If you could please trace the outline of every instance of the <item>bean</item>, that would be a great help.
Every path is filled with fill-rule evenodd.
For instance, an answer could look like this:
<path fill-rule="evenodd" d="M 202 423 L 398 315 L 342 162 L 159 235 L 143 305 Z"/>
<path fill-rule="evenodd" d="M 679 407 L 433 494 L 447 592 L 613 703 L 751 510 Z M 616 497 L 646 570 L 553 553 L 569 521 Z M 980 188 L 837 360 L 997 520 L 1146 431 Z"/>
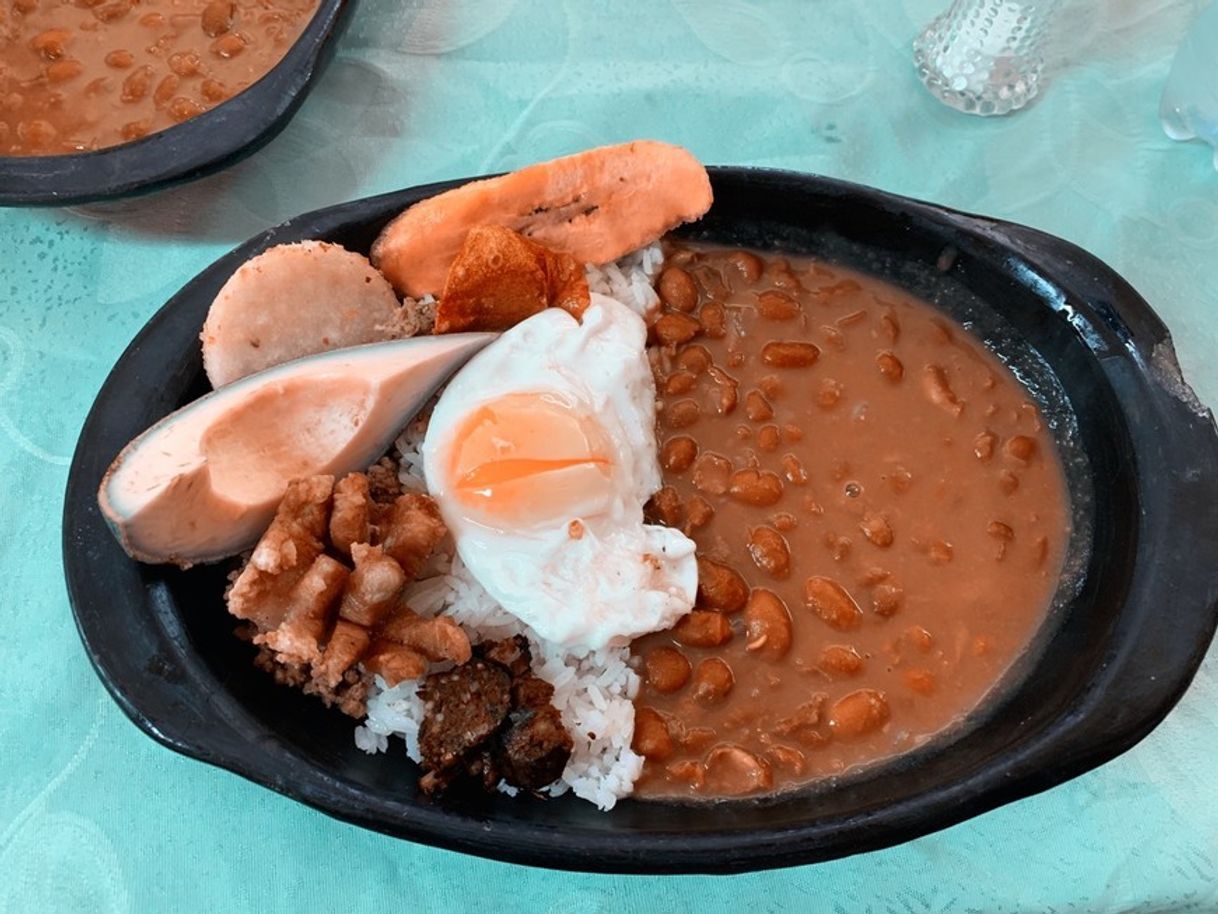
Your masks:
<path fill-rule="evenodd" d="M 819 349 L 815 344 L 798 341 L 771 341 L 762 347 L 761 356 L 763 363 L 772 367 L 786 368 L 799 367 L 808 367 L 816 363 L 820 353 Z"/>
<path fill-rule="evenodd" d="M 18 137 L 29 146 L 38 149 L 49 147 L 57 138 L 57 130 L 50 122 L 40 119 L 18 122 L 17 129 Z"/>
<path fill-rule="evenodd" d="M 958 398 L 951 387 L 945 370 L 939 365 L 930 364 L 925 366 L 923 374 L 923 390 L 931 402 L 953 415 L 958 417 L 963 411 L 964 405 Z"/>
<path fill-rule="evenodd" d="M 757 311 L 764 318 L 771 320 L 782 321 L 794 319 L 800 314 L 799 304 L 787 293 L 775 290 L 769 290 L 758 294 L 757 299 Z"/>
<path fill-rule="evenodd" d="M 842 561 L 848 557 L 852 547 L 852 540 L 848 537 L 842 535 L 830 534 L 826 536 L 826 545 L 835 561 Z"/>
<path fill-rule="evenodd" d="M 669 427 L 675 429 L 687 428 L 697 422 L 700 412 L 697 402 L 691 399 L 683 399 L 671 403 L 665 411 L 666 421 Z"/>
<path fill-rule="evenodd" d="M 791 454 L 786 454 L 782 459 L 782 465 L 785 478 L 794 485 L 801 486 L 806 484 L 808 480 L 808 475 L 798 458 Z"/>
<path fill-rule="evenodd" d="M 647 684 L 658 693 L 667 694 L 680 690 L 689 680 L 692 670 L 689 660 L 675 648 L 665 646 L 651 650 L 644 658 L 644 668 Z"/>
<path fill-rule="evenodd" d="M 978 460 L 986 461 L 991 460 L 997 440 L 997 436 L 988 430 L 978 435 L 974 440 L 973 445 L 973 451 Z"/>
<path fill-rule="evenodd" d="M 123 82 L 120 98 L 125 102 L 130 103 L 143 99 L 148 93 L 154 73 L 151 67 L 147 65 L 142 65 L 130 73 Z"/>
<path fill-rule="evenodd" d="M 1033 558 L 1033 568 L 1042 568 L 1048 558 L 1049 550 L 1048 538 L 1044 536 L 1040 536 L 1034 541 Z"/>
<path fill-rule="evenodd" d="M 203 113 L 203 106 L 193 99 L 188 99 L 180 95 L 169 103 L 169 117 L 180 123 Z"/>
<path fill-rule="evenodd" d="M 904 597 L 902 589 L 892 584 L 878 584 L 872 592 L 872 611 L 883 617 L 890 617 L 900 610 Z"/>
<path fill-rule="evenodd" d="M 37 9 L 38 4 L 38 0 L 13 0 L 13 9 L 23 14 L 28 14 Z"/>
<path fill-rule="evenodd" d="M 153 99 L 157 107 L 164 107 L 173 99 L 177 91 L 180 81 L 179 77 L 171 73 L 165 76 L 159 83 L 154 92 Z"/>
<path fill-rule="evenodd" d="M 785 769 L 795 776 L 800 776 L 806 771 L 806 758 L 801 751 L 792 747 L 780 744 L 772 746 L 766 750 L 766 757 L 778 767 Z"/>
<path fill-rule="evenodd" d="M 898 466 L 888 475 L 887 481 L 891 489 L 897 494 L 903 494 L 908 491 L 912 484 L 913 478 L 912 473 L 902 466 Z"/>
<path fill-rule="evenodd" d="M 714 509 L 701 495 L 695 495 L 690 498 L 687 508 L 687 523 L 685 532 L 688 536 L 694 531 L 706 525 L 714 516 Z"/>
<path fill-rule="evenodd" d="M 778 502 L 782 493 L 782 483 L 778 476 L 771 472 L 749 468 L 734 471 L 730 479 L 728 491 L 731 497 L 743 503 L 759 506 L 768 506 Z"/>
<path fill-rule="evenodd" d="M 776 288 L 792 291 L 802 290 L 802 286 L 787 260 L 783 258 L 779 258 L 771 262 L 769 273 L 771 281 Z"/>
<path fill-rule="evenodd" d="M 734 686 L 734 676 L 728 664 L 718 657 L 703 659 L 694 670 L 691 689 L 694 700 L 703 705 L 710 706 L 723 702 Z"/>
<path fill-rule="evenodd" d="M 833 409 L 842 398 L 844 391 L 844 386 L 837 380 L 830 378 L 823 378 L 820 383 L 817 395 L 817 405 L 824 409 Z"/>
<path fill-rule="evenodd" d="M 120 132 L 124 140 L 130 141 L 144 137 L 151 131 L 151 123 L 147 120 L 138 120 L 124 124 Z"/>
<path fill-rule="evenodd" d="M 858 291 L 862 288 L 859 283 L 852 279 L 842 279 L 830 285 L 821 287 L 815 290 L 818 296 L 826 298 L 832 298 L 854 292 Z"/>
<path fill-rule="evenodd" d="M 46 69 L 46 75 L 49 83 L 60 83 L 68 81 L 80 75 L 83 70 L 83 66 L 79 61 L 72 59 L 61 59 L 50 64 Z"/>
<path fill-rule="evenodd" d="M 665 770 L 670 779 L 686 783 L 692 790 L 697 791 L 702 789 L 705 783 L 706 769 L 702 763 L 696 760 L 687 759 L 670 763 Z"/>
<path fill-rule="evenodd" d="M 111 22 L 122 18 L 130 12 L 132 5 L 128 0 L 117 0 L 117 2 L 112 2 L 96 7 L 93 11 L 93 15 L 98 21 L 105 22 Z"/>
<path fill-rule="evenodd" d="M 757 442 L 758 446 L 762 451 L 771 452 L 777 449 L 781 442 L 781 436 L 778 427 L 774 425 L 765 425 L 757 432 Z"/>
<path fill-rule="evenodd" d="M 661 524 L 671 527 L 679 527 L 682 520 L 683 506 L 680 496 L 672 486 L 664 486 L 653 495 L 649 502 L 649 515 Z"/>
<path fill-rule="evenodd" d="M 852 677 L 862 672 L 864 665 L 864 659 L 851 645 L 827 645 L 822 651 L 820 661 L 820 666 L 832 675 L 846 677 Z"/>
<path fill-rule="evenodd" d="M 661 464 L 665 470 L 678 473 L 687 470 L 693 463 L 698 453 L 698 445 L 693 438 L 686 436 L 675 436 L 667 440 L 661 448 Z"/>
<path fill-rule="evenodd" d="M 733 411 L 737 404 L 737 396 L 738 382 L 731 376 L 717 366 L 712 365 L 708 369 L 708 373 L 719 389 L 719 396 L 717 406 L 718 415 L 726 415 Z"/>
<path fill-rule="evenodd" d="M 921 653 L 928 653 L 933 649 L 934 643 L 933 637 L 929 631 L 923 627 L 918 625 L 908 627 L 904 633 L 905 640 Z"/>
<path fill-rule="evenodd" d="M 868 540 L 880 548 L 886 548 L 892 545 L 894 536 L 891 526 L 887 519 L 879 514 L 867 513 L 859 526 Z"/>
<path fill-rule="evenodd" d="M 1032 459 L 1037 450 L 1037 442 L 1033 438 L 1022 435 L 1017 435 L 1008 440 L 1004 446 L 1004 454 L 1020 463 L 1026 464 Z"/>
<path fill-rule="evenodd" d="M 666 380 L 664 390 L 667 395 L 682 395 L 691 392 L 696 386 L 696 376 L 691 372 L 684 370 L 674 371 Z"/>
<path fill-rule="evenodd" d="M 763 394 L 771 400 L 776 399 L 783 391 L 783 382 L 777 375 L 766 375 L 759 379 L 758 385 Z"/>
<path fill-rule="evenodd" d="M 834 734 L 847 739 L 863 737 L 884 725 L 890 719 L 890 710 L 885 694 L 875 689 L 863 688 L 849 693 L 834 703 L 830 708 L 828 716 L 828 725 Z"/>
<path fill-rule="evenodd" d="M 228 95 L 227 89 L 222 82 L 212 79 L 205 79 L 201 85 L 201 94 L 206 101 L 215 103 L 224 100 Z"/>
<path fill-rule="evenodd" d="M 216 38 L 230 31 L 233 25 L 234 5 L 230 0 L 210 0 L 201 13 L 201 28 L 209 37 Z"/>
<path fill-rule="evenodd" d="M 881 315 L 880 322 L 881 332 L 890 342 L 894 343 L 899 339 L 900 333 L 900 325 L 894 312 L 889 310 Z"/>
<path fill-rule="evenodd" d="M 697 287 L 690 275 L 684 270 L 677 266 L 669 266 L 664 269 L 660 276 L 657 286 L 657 291 L 661 300 L 665 305 L 683 312 L 692 312 L 696 306 L 698 297 Z"/>
<path fill-rule="evenodd" d="M 245 48 L 245 41 L 238 34 L 228 33 L 216 38 L 210 46 L 210 50 L 213 55 L 225 59 L 231 59 L 242 53 Z"/>
<path fill-rule="evenodd" d="M 937 684 L 934 674 L 927 670 L 920 668 L 911 668 L 904 671 L 903 676 L 904 683 L 910 690 L 922 695 L 930 695 L 936 691 Z"/>
<path fill-rule="evenodd" d="M 669 312 L 660 316 L 653 326 L 654 334 L 662 345 L 674 346 L 688 342 L 696 337 L 701 331 L 701 326 L 699 322 L 687 314 L 679 312 Z"/>
<path fill-rule="evenodd" d="M 119 49 L 108 53 L 104 59 L 105 64 L 110 67 L 116 69 L 126 69 L 133 65 L 134 61 L 134 56 L 131 52 Z"/>
<path fill-rule="evenodd" d="M 996 558 L 1000 562 L 1005 556 L 1008 544 L 1014 539 L 1014 530 L 1007 524 L 997 521 L 992 521 L 987 526 L 987 534 L 999 541 Z"/>
<path fill-rule="evenodd" d="M 954 550 L 951 544 L 941 540 L 935 540 L 928 546 L 928 556 L 933 564 L 939 565 L 943 565 L 951 562 L 954 554 Z"/>
<path fill-rule="evenodd" d="M 699 344 L 691 344 L 681 348 L 676 357 L 676 362 L 678 366 L 697 375 L 706 371 L 712 365 L 712 358 L 710 352 L 703 346 Z"/>
<path fill-rule="evenodd" d="M 789 546 L 786 539 L 781 533 L 769 526 L 759 526 L 752 530 L 747 548 L 752 559 L 759 569 L 776 578 L 785 578 L 791 573 L 791 558 Z"/>
<path fill-rule="evenodd" d="M 694 487 L 705 494 L 718 495 L 725 494 L 729 489 L 732 472 L 732 464 L 725 456 L 712 452 L 703 452 L 697 458 L 694 464 L 692 479 Z"/>
<path fill-rule="evenodd" d="M 751 421 L 758 422 L 764 422 L 773 418 L 773 408 L 761 390 L 753 389 L 747 392 L 745 399 L 746 414 Z"/>
<path fill-rule="evenodd" d="M 756 756 L 741 747 L 733 745 L 724 745 L 713 748 L 706 758 L 707 774 L 707 783 L 713 792 L 723 796 L 738 795 L 769 789 L 773 783 L 772 771 L 768 765 Z"/>
<path fill-rule="evenodd" d="M 879 352 L 874 359 L 882 375 L 892 382 L 899 382 L 903 377 L 904 370 L 901 361 L 890 351 L 885 350 Z"/>
<path fill-rule="evenodd" d="M 1000 490 L 1006 495 L 1011 496 L 1019 487 L 1020 482 L 1018 476 L 1013 471 L 1005 470 L 1000 473 L 998 482 Z"/>
<path fill-rule="evenodd" d="M 673 741 L 666 722 L 658 712 L 648 707 L 638 707 L 635 711 L 635 720 L 632 747 L 634 751 L 648 759 L 662 760 L 671 756 L 674 750 Z"/>
<path fill-rule="evenodd" d="M 149 29 L 158 30 L 164 27 L 166 23 L 165 17 L 161 14 L 156 12 L 149 12 L 140 17 L 138 21 L 141 26 Z"/>
<path fill-rule="evenodd" d="M 772 525 L 780 532 L 788 532 L 798 527 L 798 520 L 795 515 L 787 512 L 777 512 L 770 519 Z"/>
<path fill-rule="evenodd" d="M 827 697 L 824 693 L 815 693 L 810 700 L 803 703 L 790 715 L 775 722 L 774 732 L 782 736 L 792 736 L 797 740 L 807 746 L 817 746 L 824 743 L 826 738 L 819 728 L 822 720 L 822 709 Z"/>
<path fill-rule="evenodd" d="M 170 69 L 177 75 L 181 77 L 190 77 L 198 74 L 201 66 L 201 61 L 197 53 L 191 51 L 174 53 L 169 58 Z"/>
<path fill-rule="evenodd" d="M 731 639 L 732 633 L 730 623 L 724 614 L 711 610 L 701 610 L 695 609 L 684 615 L 672 629 L 673 636 L 679 643 L 694 647 L 712 647 L 724 644 Z"/>
<path fill-rule="evenodd" d="M 697 560 L 698 575 L 697 594 L 698 605 L 726 613 L 734 613 L 744 609 L 749 595 L 749 588 L 743 577 L 728 565 L 701 556 Z"/>
<path fill-rule="evenodd" d="M 848 630 L 858 627 L 862 618 L 862 611 L 847 590 L 835 580 L 820 576 L 811 576 L 804 582 L 804 603 L 831 627 L 840 630 Z"/>
<path fill-rule="evenodd" d="M 735 432 L 736 438 L 744 442 L 753 437 L 753 430 L 747 425 L 741 424 L 736 427 Z"/>
<path fill-rule="evenodd" d="M 755 283 L 761 278 L 764 265 L 762 260 L 755 254 L 745 251 L 734 251 L 726 257 L 727 263 L 738 271 L 741 276 L 749 283 Z"/>
<path fill-rule="evenodd" d="M 858 579 L 859 583 L 863 585 L 870 586 L 883 582 L 891 578 L 890 572 L 878 566 L 871 566 L 862 573 Z"/>
<path fill-rule="evenodd" d="M 826 343 L 832 348 L 840 352 L 845 350 L 846 346 L 845 336 L 838 327 L 831 325 L 822 325 L 819 329 Z"/>
<path fill-rule="evenodd" d="M 64 55 L 67 44 L 72 37 L 70 30 L 59 28 L 42 31 L 30 40 L 30 47 L 48 61 L 57 60 Z"/>
<path fill-rule="evenodd" d="M 714 729 L 707 727 L 688 727 L 678 721 L 674 721 L 671 727 L 675 741 L 684 749 L 692 751 L 700 751 L 715 741 L 717 735 Z"/>
<path fill-rule="evenodd" d="M 766 589 L 756 588 L 751 593 L 744 612 L 745 631 L 747 640 L 746 650 L 756 652 L 762 657 L 771 661 L 781 660 L 790 649 L 793 639 L 793 625 L 790 613 L 784 601 L 774 593 Z"/>
<path fill-rule="evenodd" d="M 706 304 L 699 310 L 698 319 L 706 335 L 714 340 L 726 336 L 726 310 L 724 304 L 713 301 Z"/>

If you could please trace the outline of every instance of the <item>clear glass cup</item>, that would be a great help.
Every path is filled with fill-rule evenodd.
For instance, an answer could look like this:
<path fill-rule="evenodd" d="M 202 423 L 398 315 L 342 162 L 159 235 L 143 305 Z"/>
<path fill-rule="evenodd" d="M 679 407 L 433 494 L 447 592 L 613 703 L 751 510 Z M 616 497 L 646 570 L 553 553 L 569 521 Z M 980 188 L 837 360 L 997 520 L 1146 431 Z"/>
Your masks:
<path fill-rule="evenodd" d="M 950 8 L 932 21 L 914 42 L 914 61 L 920 78 L 932 94 L 949 106 L 965 112 L 985 116 L 1006 114 L 1025 106 L 1040 90 L 1048 28 L 1061 0 L 954 0 Z"/>

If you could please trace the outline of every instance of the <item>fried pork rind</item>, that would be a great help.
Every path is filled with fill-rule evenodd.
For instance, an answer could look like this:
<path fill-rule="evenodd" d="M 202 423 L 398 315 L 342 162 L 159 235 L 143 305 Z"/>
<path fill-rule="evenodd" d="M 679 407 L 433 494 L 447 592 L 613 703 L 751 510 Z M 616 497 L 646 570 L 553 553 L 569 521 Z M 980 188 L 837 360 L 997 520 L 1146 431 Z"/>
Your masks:
<path fill-rule="evenodd" d="M 578 318 L 589 304 L 590 296 L 583 266 L 568 255 L 549 250 L 502 226 L 486 225 L 471 229 L 451 266 L 436 314 L 435 333 L 469 331 L 503 331 L 550 306 L 562 307 Z"/>
<path fill-rule="evenodd" d="M 294 480 L 287 487 L 274 519 L 227 595 L 228 610 L 236 617 L 253 621 L 262 632 L 277 629 L 295 602 L 294 589 L 323 551 L 334 480 L 332 476 L 323 475 Z"/>
<path fill-rule="evenodd" d="M 386 517 L 381 520 L 379 528 L 380 541 L 385 553 L 396 560 L 411 581 L 418 576 L 427 560 L 448 533 L 435 501 L 428 496 L 420 493 L 406 493 L 396 499 Z"/>
<path fill-rule="evenodd" d="M 381 636 L 410 648 L 433 662 L 450 661 L 462 665 L 470 659 L 472 650 L 468 637 L 458 624 L 445 617 L 424 618 L 415 613 L 407 606 L 401 605 L 384 624 L 381 629 Z"/>
<path fill-rule="evenodd" d="M 351 556 L 352 544 L 370 542 L 373 505 L 368 477 L 361 473 L 352 473 L 343 478 L 334 488 L 333 508 L 329 525 L 330 540 L 335 549 L 347 556 Z"/>
<path fill-rule="evenodd" d="M 406 584 L 416 576 L 447 533 L 434 501 L 418 492 L 399 496 L 393 468 L 379 463 L 368 475 L 352 474 L 335 486 L 333 477 L 321 476 L 291 481 L 275 517 L 227 594 L 229 611 L 253 623 L 250 639 L 261 648 L 256 664 L 272 672 L 278 682 L 294 685 L 353 716 L 362 716 L 371 677 L 381 675 L 389 686 L 425 675 L 431 662 L 466 662 L 472 656 L 469 641 L 462 628 L 446 618 L 422 619 L 400 600 Z M 353 569 L 334 556 L 350 555 Z"/>

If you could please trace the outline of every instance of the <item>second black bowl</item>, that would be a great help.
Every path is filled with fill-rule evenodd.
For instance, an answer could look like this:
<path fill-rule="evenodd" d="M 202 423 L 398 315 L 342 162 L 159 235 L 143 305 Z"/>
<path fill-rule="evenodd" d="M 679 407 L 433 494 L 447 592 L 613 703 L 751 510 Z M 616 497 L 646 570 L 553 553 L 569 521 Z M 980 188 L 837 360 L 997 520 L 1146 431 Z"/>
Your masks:
<path fill-rule="evenodd" d="M 319 0 L 318 10 L 286 55 L 257 82 L 214 108 L 188 120 L 129 143 L 83 153 L 22 157 L 0 156 L 0 205 L 70 205 L 146 192 L 176 182 L 198 178 L 248 156 L 267 143 L 287 125 L 331 55 L 353 0 Z"/>
<path fill-rule="evenodd" d="M 687 234 L 710 241 L 827 256 L 894 282 L 981 329 L 1001 357 L 1018 351 L 1055 392 L 1059 442 L 1077 455 L 1072 478 L 1091 492 L 1086 508 L 1089 550 L 1051 627 L 1002 695 L 952 736 L 850 780 L 765 801 L 689 806 L 627 800 L 606 815 L 570 796 L 551 801 L 497 795 L 434 803 L 417 792 L 418 769 L 400 751 L 371 758 L 354 747 L 351 720 L 292 690 L 278 687 L 252 666 L 250 647 L 236 639 L 222 605 L 223 569 L 178 570 L 137 564 L 126 557 L 100 517 L 95 493 L 105 468 L 129 439 L 206 389 L 197 336 L 214 294 L 241 263 L 272 244 L 319 238 L 366 252 L 378 231 L 401 209 L 452 184 L 412 189 L 304 215 L 251 240 L 191 280 L 143 329 L 108 377 L 83 429 L 71 469 L 64 518 L 64 558 L 70 597 L 85 648 L 110 693 L 138 726 L 168 747 L 236 773 L 347 821 L 412 840 L 516 862 L 583 870 L 643 872 L 728 872 L 812 862 L 890 845 L 949 825 L 1067 780 L 1116 756 L 1145 736 L 1175 704 L 1194 674 L 1218 623 L 1218 574 L 1207 559 L 1218 551 L 1218 440 L 1211 415 L 1197 404 L 1180 375 L 1166 329 L 1144 301 L 1109 267 L 1067 242 L 1018 226 L 970 216 L 841 182 L 794 173 L 712 168 L 715 205 Z"/>

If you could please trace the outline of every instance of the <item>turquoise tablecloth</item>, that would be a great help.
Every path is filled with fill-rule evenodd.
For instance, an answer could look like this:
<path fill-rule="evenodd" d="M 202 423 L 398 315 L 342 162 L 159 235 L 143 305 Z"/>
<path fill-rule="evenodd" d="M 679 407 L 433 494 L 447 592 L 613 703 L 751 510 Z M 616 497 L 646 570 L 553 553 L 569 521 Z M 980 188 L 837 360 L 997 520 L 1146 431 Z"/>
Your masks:
<path fill-rule="evenodd" d="M 1218 403 L 1218 179 L 1203 148 L 1171 144 L 1160 132 L 1154 112 L 1171 56 L 1196 3 L 1079 1 L 1065 10 L 1048 90 L 1036 106 L 1004 120 L 975 120 L 943 108 L 921 89 L 910 66 L 910 40 L 941 0 L 754 0 L 564 0 L 362 0 L 332 67 L 291 126 L 267 148 L 226 174 L 144 199 L 70 210 L 0 211 L 0 912 L 67 911 L 492 911 L 567 914 L 619 911 L 677 912 L 1218 911 L 1218 656 L 1213 652 L 1179 707 L 1146 741 L 1117 761 L 1058 789 L 896 849 L 816 867 L 734 878 L 611 878 L 527 870 L 414 846 L 361 831 L 155 745 L 127 722 L 99 685 L 75 635 L 61 578 L 59 514 L 69 458 L 83 417 L 106 373 L 136 330 L 191 275 L 253 232 L 304 210 L 412 184 L 506 168 L 593 145 L 646 135 L 686 144 L 709 163 L 750 163 L 820 172 L 1037 226 L 1076 241 L 1116 267 L 1150 300 L 1174 331 L 1183 366 L 1203 401 Z"/>

